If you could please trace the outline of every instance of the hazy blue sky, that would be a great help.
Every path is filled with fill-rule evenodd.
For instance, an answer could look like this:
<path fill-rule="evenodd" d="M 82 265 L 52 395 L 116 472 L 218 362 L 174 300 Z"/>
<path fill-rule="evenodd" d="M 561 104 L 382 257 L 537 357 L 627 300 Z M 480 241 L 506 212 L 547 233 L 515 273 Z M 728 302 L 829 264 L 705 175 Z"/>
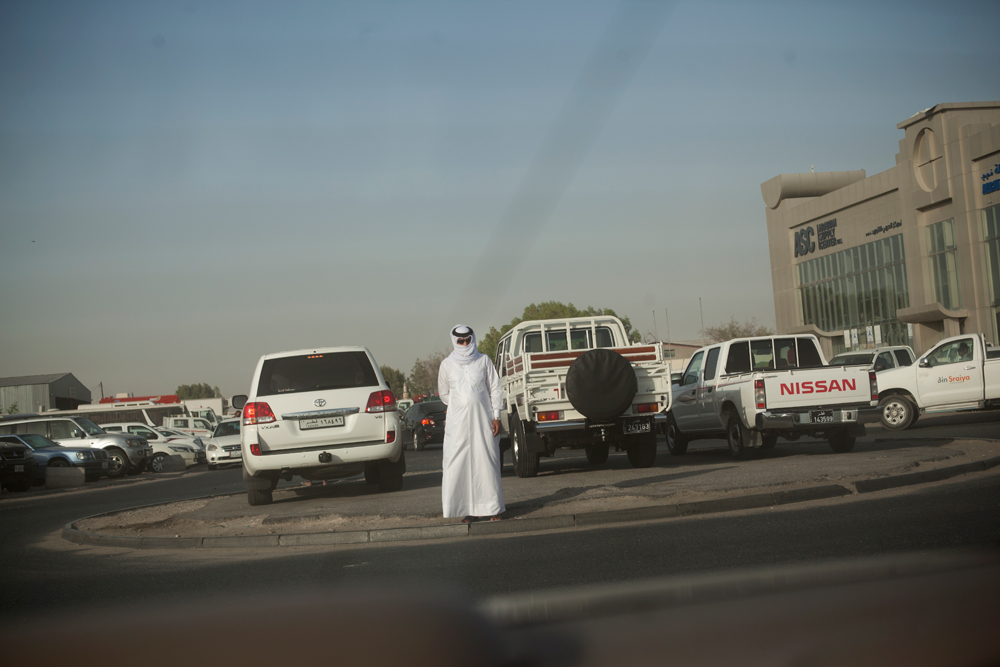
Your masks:
<path fill-rule="evenodd" d="M 550 300 L 613 308 L 640 328 L 666 338 L 665 308 L 673 340 L 698 337 L 700 295 L 707 326 L 735 317 L 774 321 L 761 182 L 781 173 L 865 169 L 870 176 L 894 165 L 901 133 L 895 124 L 935 103 L 1000 99 L 997 59 L 1000 13 L 995 2 L 672 3 L 621 7 L 616 2 L 49 2 L 0 2 L 0 376 L 71 372 L 95 392 L 171 393 L 181 383 L 208 382 L 228 394 L 246 392 L 255 362 L 263 352 L 362 343 L 383 363 L 408 372 L 417 358 L 449 347 L 448 329 L 459 321 L 483 331 L 511 320 L 529 303 Z"/>

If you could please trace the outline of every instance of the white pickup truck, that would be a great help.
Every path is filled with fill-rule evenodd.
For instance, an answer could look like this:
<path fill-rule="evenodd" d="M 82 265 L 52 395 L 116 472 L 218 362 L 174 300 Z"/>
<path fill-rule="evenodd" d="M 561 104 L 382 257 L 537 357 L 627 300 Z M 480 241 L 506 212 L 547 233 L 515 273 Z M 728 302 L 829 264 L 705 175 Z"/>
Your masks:
<path fill-rule="evenodd" d="M 966 334 L 943 340 L 911 366 L 883 371 L 878 376 L 880 392 L 881 423 L 885 428 L 902 431 L 912 425 L 920 413 L 974 409 L 1000 405 L 1000 349 L 990 348 L 982 334 Z"/>
<path fill-rule="evenodd" d="M 665 427 L 668 450 L 675 455 L 685 454 L 689 440 L 726 438 L 733 458 L 743 458 L 752 450 L 774 448 L 778 437 L 793 441 L 804 435 L 826 438 L 835 452 L 850 452 L 857 437 L 865 434 L 864 424 L 858 420 L 859 411 L 876 407 L 878 392 L 874 371 L 861 366 L 827 366 L 814 335 L 737 338 L 699 349 L 691 358 L 682 378 L 673 387 L 673 401 Z"/>
<path fill-rule="evenodd" d="M 541 455 L 550 456 L 559 448 L 585 448 L 588 460 L 595 465 L 603 463 L 608 459 L 610 445 L 627 452 L 630 463 L 637 468 L 653 466 L 656 454 L 656 422 L 665 419 L 663 412 L 670 406 L 670 372 L 660 345 L 633 345 L 629 340 L 622 322 L 612 315 L 521 322 L 503 336 L 498 345 L 495 358 L 504 396 L 502 422 L 509 441 L 516 474 L 520 477 L 532 477 L 537 474 Z"/>

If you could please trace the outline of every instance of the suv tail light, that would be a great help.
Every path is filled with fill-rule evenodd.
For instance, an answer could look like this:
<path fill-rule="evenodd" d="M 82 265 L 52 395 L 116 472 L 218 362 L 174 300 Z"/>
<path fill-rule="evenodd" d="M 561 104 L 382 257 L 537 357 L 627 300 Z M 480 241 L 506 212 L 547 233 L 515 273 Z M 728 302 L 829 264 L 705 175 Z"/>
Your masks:
<path fill-rule="evenodd" d="M 252 402 L 245 405 L 243 409 L 243 425 L 252 425 L 268 423 L 276 421 L 275 415 L 272 410 L 266 402 Z"/>
<path fill-rule="evenodd" d="M 869 374 L 870 384 L 871 400 L 874 401 L 878 400 L 878 390 L 877 385 L 876 374 L 874 371 L 870 371 Z"/>
<path fill-rule="evenodd" d="M 763 379 L 757 379 L 754 383 L 755 403 L 757 409 L 766 409 L 766 399 L 765 388 Z"/>
<path fill-rule="evenodd" d="M 386 390 L 371 393 L 366 408 L 366 412 L 371 413 L 396 411 L 396 400 L 392 391 Z"/>

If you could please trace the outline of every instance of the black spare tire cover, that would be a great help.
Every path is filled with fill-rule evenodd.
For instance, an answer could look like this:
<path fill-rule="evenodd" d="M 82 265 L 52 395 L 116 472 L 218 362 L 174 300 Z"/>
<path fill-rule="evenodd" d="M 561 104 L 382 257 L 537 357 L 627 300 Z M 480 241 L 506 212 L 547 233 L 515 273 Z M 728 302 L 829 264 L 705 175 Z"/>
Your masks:
<path fill-rule="evenodd" d="M 566 383 L 567 396 L 574 408 L 589 419 L 597 421 L 611 420 L 623 414 L 630 406 L 637 391 L 637 381 L 633 367 L 623 356 L 610 349 L 594 349 L 581 354 L 571 365 L 567 374 Z"/>

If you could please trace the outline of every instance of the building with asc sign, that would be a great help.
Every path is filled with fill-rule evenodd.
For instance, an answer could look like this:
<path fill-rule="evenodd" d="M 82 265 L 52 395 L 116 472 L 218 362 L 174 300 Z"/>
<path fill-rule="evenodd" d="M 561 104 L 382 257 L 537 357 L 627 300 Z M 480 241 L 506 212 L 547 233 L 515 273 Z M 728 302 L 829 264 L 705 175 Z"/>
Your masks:
<path fill-rule="evenodd" d="M 812 333 L 818 335 L 827 356 L 846 350 L 879 345 L 910 345 L 920 354 L 945 337 L 977 331 L 996 343 L 1000 338 L 1000 102 L 942 103 L 919 113 L 896 125 L 905 132 L 894 167 L 867 178 L 864 170 L 780 175 L 760 185 L 766 210 L 777 331 L 783 333 Z"/>

